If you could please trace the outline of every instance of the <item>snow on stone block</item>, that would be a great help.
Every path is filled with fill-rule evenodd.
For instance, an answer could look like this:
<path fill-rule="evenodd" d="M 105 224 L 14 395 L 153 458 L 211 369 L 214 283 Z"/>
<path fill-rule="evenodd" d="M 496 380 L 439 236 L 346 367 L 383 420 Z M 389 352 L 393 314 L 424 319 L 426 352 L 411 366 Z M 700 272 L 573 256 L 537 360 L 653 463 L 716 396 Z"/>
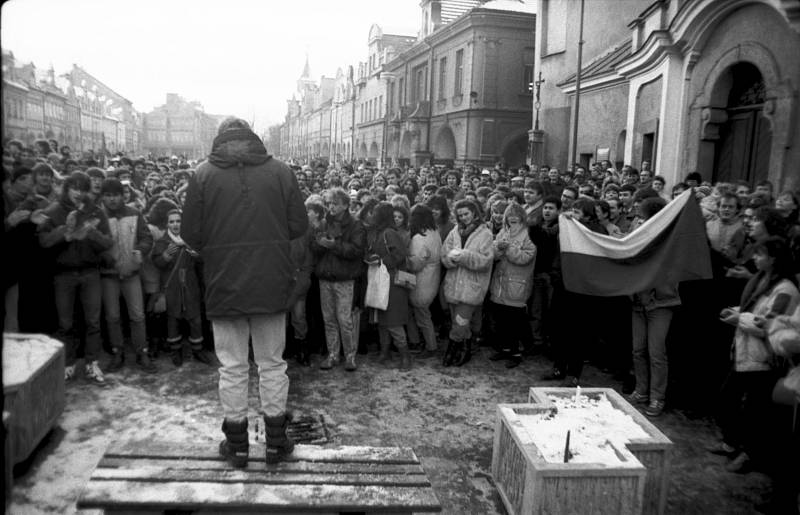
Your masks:
<path fill-rule="evenodd" d="M 614 433 L 612 438 L 627 440 L 624 446 L 647 468 L 642 512 L 647 515 L 664 513 L 668 490 L 670 459 L 673 443 L 654 425 L 615 390 L 608 388 L 577 388 L 536 387 L 530 388 L 528 402 L 539 408 L 548 410 L 557 409 L 568 413 L 570 405 L 574 406 L 576 394 L 580 395 L 578 403 L 597 411 L 604 420 L 603 424 L 609 433 Z M 629 426 L 631 422 L 638 426 L 638 430 Z M 640 431 L 637 435 L 629 431 Z"/>
<path fill-rule="evenodd" d="M 26 460 L 42 439 L 52 428 L 62 413 L 65 405 L 65 390 L 64 375 L 65 359 L 64 344 L 45 335 L 4 333 L 3 338 L 3 373 L 4 409 L 9 412 L 8 425 L 11 454 L 5 458 L 13 464 Z"/>
<path fill-rule="evenodd" d="M 646 470 L 631 452 L 614 441 L 607 440 L 596 444 L 611 452 L 603 452 L 604 462 L 558 462 L 548 459 L 537 444 L 537 435 L 531 432 L 530 417 L 549 417 L 552 413 L 552 407 L 542 407 L 531 404 L 499 404 L 495 433 L 492 464 L 493 479 L 507 510 L 510 514 L 553 513 L 566 513 L 619 514 L 641 514 Z M 562 453 L 567 431 L 563 430 Z"/>

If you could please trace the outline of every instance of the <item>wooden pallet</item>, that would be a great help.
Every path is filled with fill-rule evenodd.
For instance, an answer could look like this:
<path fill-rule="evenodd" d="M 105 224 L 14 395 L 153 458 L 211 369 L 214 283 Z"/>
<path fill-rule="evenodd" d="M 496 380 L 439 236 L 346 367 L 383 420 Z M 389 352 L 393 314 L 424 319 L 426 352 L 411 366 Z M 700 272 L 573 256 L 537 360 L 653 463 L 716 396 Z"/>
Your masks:
<path fill-rule="evenodd" d="M 249 464 L 243 469 L 232 468 L 217 453 L 216 443 L 192 444 L 130 441 L 112 446 L 101 459 L 78 503 L 80 509 L 101 509 L 110 514 L 145 514 L 169 512 L 200 513 L 397 513 L 440 512 L 441 507 L 418 459 L 410 448 L 345 446 L 328 448 L 310 445 L 297 445 L 293 454 L 287 461 L 268 466 L 264 462 L 265 449 L 263 445 L 251 444 Z"/>

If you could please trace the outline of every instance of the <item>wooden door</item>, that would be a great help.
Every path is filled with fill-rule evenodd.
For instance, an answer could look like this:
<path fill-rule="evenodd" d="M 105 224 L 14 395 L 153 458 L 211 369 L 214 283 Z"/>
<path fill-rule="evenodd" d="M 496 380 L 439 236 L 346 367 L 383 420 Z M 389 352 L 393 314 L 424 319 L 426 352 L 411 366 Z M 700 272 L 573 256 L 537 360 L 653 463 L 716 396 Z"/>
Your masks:
<path fill-rule="evenodd" d="M 760 107 L 756 109 L 732 109 L 728 111 L 729 118 L 720 131 L 720 138 L 715 156 L 715 168 L 712 182 L 731 182 L 739 180 L 744 180 L 754 184 L 767 178 L 769 166 L 769 150 L 771 143 L 771 133 L 768 121 L 763 117 Z"/>

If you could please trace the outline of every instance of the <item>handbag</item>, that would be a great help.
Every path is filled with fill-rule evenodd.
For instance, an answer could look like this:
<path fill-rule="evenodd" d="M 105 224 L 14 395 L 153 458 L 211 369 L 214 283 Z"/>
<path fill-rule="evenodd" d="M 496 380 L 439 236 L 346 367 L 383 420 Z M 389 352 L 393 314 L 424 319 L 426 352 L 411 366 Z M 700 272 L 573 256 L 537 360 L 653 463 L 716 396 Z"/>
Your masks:
<path fill-rule="evenodd" d="M 390 276 L 387 268 L 382 261 L 378 264 L 369 266 L 367 272 L 367 288 L 365 298 L 365 305 L 376 309 L 383 310 L 387 309 L 389 300 Z"/>
<path fill-rule="evenodd" d="M 416 275 L 402 270 L 397 270 L 394 279 L 394 284 L 408 289 L 414 289 L 416 286 Z"/>

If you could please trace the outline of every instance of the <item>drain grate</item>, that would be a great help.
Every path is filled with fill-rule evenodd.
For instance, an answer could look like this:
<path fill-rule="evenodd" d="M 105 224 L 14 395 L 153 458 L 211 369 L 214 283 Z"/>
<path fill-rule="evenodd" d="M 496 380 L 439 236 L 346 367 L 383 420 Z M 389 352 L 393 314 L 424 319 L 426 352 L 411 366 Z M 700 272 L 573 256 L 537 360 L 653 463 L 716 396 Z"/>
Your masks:
<path fill-rule="evenodd" d="M 323 415 L 319 414 L 303 414 L 295 417 L 293 421 L 288 424 L 287 431 L 287 435 L 297 443 L 319 445 L 329 443 L 330 439 L 330 433 L 325 423 Z M 259 417 L 255 419 L 255 440 L 258 442 L 265 442 L 265 431 L 263 419 Z"/>

